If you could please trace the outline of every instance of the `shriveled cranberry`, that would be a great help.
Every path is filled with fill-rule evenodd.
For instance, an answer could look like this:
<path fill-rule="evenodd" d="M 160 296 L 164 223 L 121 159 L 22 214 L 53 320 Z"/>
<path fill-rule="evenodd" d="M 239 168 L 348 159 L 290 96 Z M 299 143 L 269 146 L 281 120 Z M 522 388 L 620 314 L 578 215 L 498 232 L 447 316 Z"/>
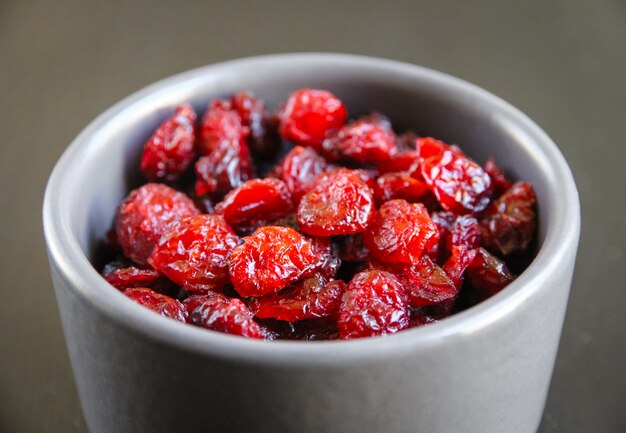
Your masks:
<path fill-rule="evenodd" d="M 173 222 L 188 216 L 196 215 L 200 213 L 191 200 L 184 194 L 162 184 L 148 183 L 132 191 L 120 206 L 117 211 L 115 223 L 115 230 L 118 241 L 126 256 L 141 266 L 147 266 L 147 260 L 168 225 Z"/>
<path fill-rule="evenodd" d="M 201 155 L 208 155 L 220 148 L 241 147 L 244 143 L 249 134 L 249 129 L 243 125 L 242 120 L 238 112 L 232 106 L 230 102 L 220 99 L 211 102 L 202 120 L 201 133 L 201 141 L 199 150 Z"/>
<path fill-rule="evenodd" d="M 243 297 L 260 296 L 275 293 L 301 279 L 312 275 L 322 267 L 327 257 L 320 254 L 320 247 L 291 228 L 274 226 L 266 226 L 256 230 L 252 236 L 243 238 L 243 243 L 232 251 L 229 270 L 232 283 L 236 291 Z"/>
<path fill-rule="evenodd" d="M 515 278 L 508 269 L 505 263 L 491 254 L 483 248 L 479 248 L 467 269 L 467 275 L 474 288 L 476 289 L 476 295 L 480 300 L 485 299 L 497 293 L 513 281 Z"/>
<path fill-rule="evenodd" d="M 304 88 L 291 94 L 279 113 L 279 131 L 283 139 L 292 141 L 303 146 L 311 146 L 317 150 L 321 149 L 322 143 L 328 134 L 344 125 L 347 118 L 347 111 L 343 103 L 329 91 Z"/>
<path fill-rule="evenodd" d="M 536 215 L 535 211 L 536 197 L 531 184 L 527 182 L 517 182 L 499 198 L 490 205 L 480 222 L 480 227 L 482 235 L 482 242 L 485 247 L 498 254 L 505 256 L 526 251 L 534 237 L 536 229 Z"/>
<path fill-rule="evenodd" d="M 247 181 L 242 185 L 228 193 L 222 202 L 216 206 L 215 212 L 222 215 L 229 224 L 235 227 L 247 225 L 256 225 L 260 222 L 266 222 L 283 217 L 290 213 L 293 209 L 290 192 L 286 184 L 280 180 L 271 178 L 255 179 Z"/>
<path fill-rule="evenodd" d="M 395 199 L 403 199 L 410 203 L 421 202 L 430 191 L 425 182 L 418 180 L 403 173 L 388 173 L 381 176 L 376 179 L 376 185 L 374 189 L 376 203 L 381 204 L 387 201 Z"/>
<path fill-rule="evenodd" d="M 357 274 L 350 282 L 342 298 L 338 325 L 341 339 L 348 339 L 390 334 L 407 328 L 409 324 L 409 314 L 407 293 L 401 283 L 394 275 L 384 271 L 376 270 L 367 270 Z"/>
<path fill-rule="evenodd" d="M 377 170 L 381 173 L 403 173 L 418 180 L 423 180 L 420 167 L 420 154 L 415 150 L 407 150 L 397 153 L 387 160 L 383 161 L 377 166 Z"/>
<path fill-rule="evenodd" d="M 437 198 L 443 208 L 456 214 L 463 214 L 479 212 L 485 209 L 489 203 L 491 192 L 491 180 L 488 174 L 475 162 L 466 156 L 457 148 L 432 138 L 419 138 L 417 144 L 417 149 L 420 155 L 420 163 L 422 176 Z"/>
<path fill-rule="evenodd" d="M 177 107 L 173 115 L 162 123 L 144 146 L 140 165 L 142 171 L 147 179 L 152 182 L 159 181 L 171 182 L 176 180 L 192 163 L 196 153 L 194 128 L 197 115 L 189 104 L 184 104 Z"/>
<path fill-rule="evenodd" d="M 108 283 L 120 290 L 133 287 L 149 287 L 156 282 L 162 277 L 160 273 L 153 269 L 141 269 L 133 266 L 123 267 L 118 267 L 113 264 L 108 264 L 103 271 L 103 276 Z"/>
<path fill-rule="evenodd" d="M 231 97 L 230 102 L 233 109 L 236 110 L 240 117 L 243 125 L 249 129 L 248 142 L 252 151 L 256 154 L 272 154 L 277 151 L 280 144 L 279 140 L 275 133 L 277 128 L 276 121 L 270 114 L 260 99 L 250 92 L 241 91 L 236 93 Z"/>
<path fill-rule="evenodd" d="M 311 277 L 301 281 L 279 293 L 250 299 L 250 307 L 256 317 L 263 318 L 275 318 L 280 320 L 293 321 L 331 316 L 338 313 L 342 295 L 345 290 L 345 282 L 338 280 L 329 280 L 321 274 L 317 274 Z"/>
<path fill-rule="evenodd" d="M 344 234 L 351 234 L 362 232 L 368 225 L 374 213 L 374 203 L 373 190 L 363 182 L 358 174 L 350 173 L 346 174 L 336 174 L 316 183 L 315 187 L 305 195 L 300 202 L 297 213 L 298 223 L 302 232 L 316 236 L 326 236 Z"/>
<path fill-rule="evenodd" d="M 182 303 L 177 300 L 165 295 L 157 293 L 149 288 L 129 288 L 124 291 L 125 295 L 139 304 L 161 315 L 184 323 L 186 321 L 187 313 Z"/>
<path fill-rule="evenodd" d="M 379 163 L 387 160 L 397 153 L 397 148 L 396 137 L 392 130 L 389 122 L 385 117 L 378 114 L 374 114 L 353 122 L 343 127 L 333 134 L 323 142 L 323 150 L 325 155 L 329 155 L 335 159 L 347 159 L 363 163 Z"/>
<path fill-rule="evenodd" d="M 474 258 L 476 254 L 476 250 L 471 250 L 463 245 L 453 247 L 450 258 L 445 263 L 443 267 L 444 272 L 450 277 L 456 287 L 460 288 L 462 284 L 465 272 L 467 268 Z"/>
<path fill-rule="evenodd" d="M 487 173 L 490 177 L 492 181 L 493 191 L 493 198 L 497 198 L 503 193 L 509 189 L 512 185 L 510 181 L 506 177 L 505 173 L 495 164 L 495 160 L 493 158 L 489 158 L 482 167 Z"/>
<path fill-rule="evenodd" d="M 418 307 L 436 304 L 452 299 L 458 294 L 458 289 L 448 275 L 427 256 L 423 255 L 417 264 L 382 264 L 382 269 L 386 270 L 394 274 L 398 278 L 405 288 L 409 297 L 409 302 L 412 307 Z"/>
<path fill-rule="evenodd" d="M 448 251 L 451 251 L 454 246 L 464 245 L 469 249 L 473 249 L 479 247 L 481 238 L 478 221 L 473 216 L 467 215 L 460 215 L 455 220 L 452 226 L 450 234 L 447 240 L 448 244 Z"/>
<path fill-rule="evenodd" d="M 261 339 L 265 339 L 265 333 L 259 324 L 254 321 L 251 313 L 242 301 L 238 299 L 231 299 L 221 294 L 214 293 L 207 295 L 192 295 L 184 301 L 184 305 L 188 314 L 188 323 L 196 326 L 229 334 L 252 338 Z"/>
<path fill-rule="evenodd" d="M 386 262 L 417 263 L 425 250 L 436 244 L 439 240 L 437 227 L 433 223 L 423 205 L 419 203 L 411 204 L 403 200 L 392 200 L 383 204 L 377 212 L 371 224 L 363 235 L 365 244 L 374 258 Z"/>
<path fill-rule="evenodd" d="M 309 147 L 295 146 L 285 157 L 281 162 L 277 171 L 291 192 L 293 201 L 297 205 L 304 194 L 310 190 L 317 175 L 328 170 L 330 167 L 326 160 Z"/>
<path fill-rule="evenodd" d="M 219 147 L 208 155 L 202 157 L 196 162 L 195 171 L 197 177 L 195 187 L 195 191 L 198 196 L 202 196 L 208 194 L 218 197 L 222 197 L 231 190 L 240 186 L 246 181 L 254 177 L 253 167 L 251 162 L 248 148 L 245 142 L 231 146 Z"/>
<path fill-rule="evenodd" d="M 228 259 L 231 252 L 238 242 L 238 238 L 223 218 L 217 215 L 200 215 L 186 218 L 169 227 L 154 250 L 149 260 L 150 264 L 171 280 L 190 291 L 198 293 L 205 293 L 210 290 L 220 290 L 228 281 Z"/>

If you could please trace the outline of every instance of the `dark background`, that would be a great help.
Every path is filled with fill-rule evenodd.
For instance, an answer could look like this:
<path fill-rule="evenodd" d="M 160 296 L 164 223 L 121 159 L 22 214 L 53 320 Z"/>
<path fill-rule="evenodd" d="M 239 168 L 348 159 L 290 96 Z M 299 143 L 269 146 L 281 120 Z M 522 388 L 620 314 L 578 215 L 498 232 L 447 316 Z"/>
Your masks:
<path fill-rule="evenodd" d="M 218 61 L 257 54 L 299 51 L 336 51 L 392 58 L 441 70 L 482 86 L 522 109 L 553 137 L 572 167 L 582 199 L 583 230 L 570 303 L 541 432 L 626 432 L 626 292 L 625 164 L 626 153 L 626 2 L 619 0 L 504 1 L 414 2 L 223 2 L 85 2 L 81 1 L 29 2 L 0 0 L 0 290 L 0 431 L 4 433 L 60 432 L 69 433 L 85 431 L 69 366 L 48 271 L 41 229 L 41 206 L 45 182 L 55 162 L 74 136 L 92 119 L 110 105 L 147 84 L 180 71 Z"/>

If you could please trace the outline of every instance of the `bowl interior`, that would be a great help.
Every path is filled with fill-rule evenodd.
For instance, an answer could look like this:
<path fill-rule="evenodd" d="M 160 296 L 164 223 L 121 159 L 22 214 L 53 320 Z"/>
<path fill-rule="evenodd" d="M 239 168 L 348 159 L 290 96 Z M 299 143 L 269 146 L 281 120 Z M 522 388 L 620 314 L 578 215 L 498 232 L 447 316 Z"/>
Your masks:
<path fill-rule="evenodd" d="M 463 81 L 429 70 L 397 62 L 342 55 L 280 55 L 235 61 L 190 71 L 157 83 L 135 94 L 114 106 L 95 121 L 78 137 L 59 163 L 52 177 L 48 192 L 52 230 L 68 252 L 74 243 L 90 261 L 96 248 L 111 227 L 116 207 L 132 187 L 139 183 L 138 162 L 143 143 L 157 126 L 179 103 L 190 102 L 202 114 L 212 98 L 228 96 L 239 89 L 251 90 L 266 101 L 271 109 L 275 109 L 295 88 L 310 87 L 328 89 L 344 101 L 352 117 L 375 111 L 388 115 L 397 131 L 412 130 L 421 135 L 430 135 L 460 146 L 468 154 L 481 163 L 491 155 L 512 178 L 531 181 L 537 192 L 539 215 L 538 249 L 542 248 L 550 231 L 563 221 L 563 212 L 576 206 L 575 192 L 569 171 L 555 146 L 543 132 L 519 112 L 494 96 Z M 559 203 L 558 175 L 566 176 L 567 192 Z M 79 271 L 93 279 L 98 277 L 94 269 Z M 66 266 L 80 266 L 76 262 Z"/>

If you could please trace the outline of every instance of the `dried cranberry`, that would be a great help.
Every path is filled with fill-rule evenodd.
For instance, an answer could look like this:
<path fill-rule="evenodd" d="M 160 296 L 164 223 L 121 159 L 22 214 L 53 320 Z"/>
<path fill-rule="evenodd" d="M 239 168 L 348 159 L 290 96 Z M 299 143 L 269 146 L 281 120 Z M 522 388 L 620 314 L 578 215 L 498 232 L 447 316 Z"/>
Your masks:
<path fill-rule="evenodd" d="M 373 257 L 385 262 L 418 263 L 423 251 L 438 243 L 438 230 L 431 220 L 426 210 L 421 203 L 411 204 L 403 200 L 392 200 L 383 204 L 377 212 L 370 226 L 364 233 L 364 242 Z"/>
<path fill-rule="evenodd" d="M 245 144 L 246 137 L 250 134 L 248 128 L 243 125 L 241 117 L 228 101 L 219 99 L 213 101 L 209 106 L 202 120 L 201 133 L 202 140 L 199 148 L 201 155 L 208 155 L 220 148 L 241 147 Z"/>
<path fill-rule="evenodd" d="M 382 264 L 381 268 L 392 273 L 398 278 L 405 288 L 409 297 L 409 302 L 412 307 L 418 307 L 436 304 L 452 299 L 458 294 L 458 289 L 448 275 L 426 255 L 421 258 L 417 264 Z"/>
<path fill-rule="evenodd" d="M 485 247 L 498 254 L 505 256 L 526 251 L 533 239 L 536 229 L 536 216 L 535 212 L 536 196 L 531 184 L 527 182 L 517 182 L 499 198 L 491 204 L 484 214 L 484 218 L 479 222 L 482 235 L 482 242 Z"/>
<path fill-rule="evenodd" d="M 376 203 L 381 204 L 387 201 L 395 199 L 403 199 L 410 203 L 414 203 L 423 201 L 426 195 L 430 192 L 425 182 L 418 180 L 403 173 L 388 173 L 381 176 L 376 179 L 376 185 L 374 189 Z"/>
<path fill-rule="evenodd" d="M 390 334 L 407 328 L 409 324 L 409 314 L 407 294 L 404 288 L 395 276 L 387 272 L 378 270 L 367 270 L 357 274 L 350 282 L 343 296 L 341 304 L 338 325 L 341 339 L 348 339 Z"/>
<path fill-rule="evenodd" d="M 485 163 L 483 167 L 485 171 L 490 177 L 492 181 L 493 189 L 493 198 L 496 198 L 506 191 L 513 185 L 509 182 L 504 173 L 495 163 L 495 161 L 493 158 L 489 158 Z"/>
<path fill-rule="evenodd" d="M 195 169 L 197 178 L 195 186 L 195 191 L 198 196 L 202 196 L 208 194 L 218 197 L 222 197 L 231 190 L 240 186 L 246 181 L 250 179 L 254 176 L 252 163 L 250 159 L 249 151 L 247 145 L 245 143 L 226 147 L 220 147 L 208 155 L 202 157 L 196 162 Z"/>
<path fill-rule="evenodd" d="M 326 160 L 315 152 L 312 148 L 299 146 L 295 146 L 285 157 L 281 162 L 278 169 L 279 175 L 284 181 L 291 192 L 294 204 L 298 204 L 303 196 L 312 186 L 316 176 L 321 173 L 327 171 L 330 167 Z"/>
<path fill-rule="evenodd" d="M 480 166 L 454 147 L 432 138 L 419 138 L 417 148 L 420 155 L 420 163 L 422 175 L 443 208 L 456 214 L 463 214 L 479 212 L 486 208 L 490 201 L 491 187 L 491 180 L 489 176 Z"/>
<path fill-rule="evenodd" d="M 241 91 L 234 94 L 230 100 L 232 108 L 237 111 L 241 119 L 243 125 L 247 127 L 249 132 L 248 142 L 252 151 L 258 154 L 271 154 L 277 151 L 280 143 L 272 134 L 276 128 L 275 121 L 264 106 L 263 102 L 250 92 Z"/>
<path fill-rule="evenodd" d="M 248 225 L 257 225 L 261 222 L 266 222 L 283 217 L 290 213 L 293 209 L 290 192 L 285 183 L 277 179 L 268 178 L 264 179 L 255 179 L 247 181 L 242 185 L 228 193 L 222 202 L 215 207 L 216 214 L 221 214 L 230 225 L 237 227 Z"/>
<path fill-rule="evenodd" d="M 229 334 L 237 335 L 250 338 L 265 339 L 265 334 L 260 325 L 253 320 L 253 316 L 242 301 L 238 299 L 232 299 L 220 294 L 210 294 L 208 295 L 193 295 L 184 301 L 184 305 L 188 314 L 188 322 L 193 325 Z"/>
<path fill-rule="evenodd" d="M 387 160 L 381 162 L 381 164 L 377 166 L 378 171 L 383 174 L 388 173 L 403 173 L 418 180 L 423 180 L 420 168 L 420 157 L 418 152 L 414 150 L 408 150 L 397 153 Z"/>
<path fill-rule="evenodd" d="M 279 113 L 279 131 L 283 139 L 292 141 L 303 146 L 310 146 L 319 151 L 323 141 L 329 133 L 343 126 L 347 118 L 347 110 L 341 101 L 334 95 L 328 91 L 304 88 L 291 94 Z"/>
<path fill-rule="evenodd" d="M 188 103 L 177 107 L 173 116 L 164 121 L 144 146 L 140 165 L 143 173 L 150 182 L 163 181 L 168 182 L 175 181 L 190 165 L 195 157 L 196 152 L 194 127 L 196 119 L 196 115 L 192 107 Z"/>
<path fill-rule="evenodd" d="M 460 215 L 455 220 L 452 226 L 450 234 L 447 240 L 448 243 L 447 248 L 450 253 L 454 246 L 464 245 L 469 249 L 473 249 L 479 247 L 480 243 L 480 231 L 478 221 L 473 216 L 465 215 Z"/>
<path fill-rule="evenodd" d="M 230 276 L 235 289 L 242 297 L 260 296 L 275 293 L 301 279 L 312 275 L 322 267 L 327 257 L 321 255 L 319 247 L 296 231 L 288 227 L 266 226 L 258 229 L 252 236 L 243 238 L 243 243 L 232 251 L 230 263 Z"/>
<path fill-rule="evenodd" d="M 228 281 L 228 259 L 231 252 L 238 242 L 238 238 L 222 217 L 217 215 L 200 215 L 186 218 L 168 228 L 150 257 L 149 262 L 158 270 L 177 284 L 192 292 L 205 293 L 210 290 L 220 290 Z"/>
<path fill-rule="evenodd" d="M 342 295 L 345 290 L 345 282 L 338 280 L 329 281 L 321 274 L 317 274 L 300 282 L 278 294 L 268 295 L 262 297 L 250 299 L 250 307 L 256 317 L 263 318 L 275 318 L 281 320 L 294 321 L 331 316 L 338 313 Z"/>
<path fill-rule="evenodd" d="M 110 267 L 108 264 L 103 271 L 103 276 L 108 283 L 120 290 L 133 287 L 149 287 L 161 278 L 161 274 L 157 271 L 153 269 L 141 269 L 133 266 L 125 267 Z"/>
<path fill-rule="evenodd" d="M 514 276 L 510 272 L 505 263 L 489 253 L 484 248 L 479 248 L 467 269 L 467 274 L 471 283 L 476 290 L 476 295 L 480 300 L 485 299 L 497 293 L 514 280 Z"/>
<path fill-rule="evenodd" d="M 360 163 L 378 163 L 390 159 L 397 151 L 396 137 L 392 130 L 389 121 L 383 116 L 376 114 L 358 120 L 343 127 L 324 141 L 323 146 L 324 154 L 330 155 L 335 159 L 348 159 L 356 161 Z"/>
<path fill-rule="evenodd" d="M 184 323 L 186 321 L 187 313 L 182 303 L 177 300 L 156 292 L 148 288 L 129 288 L 124 291 L 125 295 L 139 304 L 161 315 Z"/>
<path fill-rule="evenodd" d="M 368 225 L 374 213 L 374 199 L 372 189 L 363 182 L 358 173 L 341 173 L 331 176 L 324 180 L 317 182 L 315 187 L 302 198 L 298 207 L 297 216 L 300 229 L 305 233 L 316 236 L 326 236 L 342 234 L 351 234 L 362 232 Z"/>
<path fill-rule="evenodd" d="M 115 225 L 115 229 L 118 241 L 126 256 L 141 266 L 147 266 L 147 260 L 159 239 L 169 224 L 182 218 L 199 214 L 198 210 L 187 196 L 165 185 L 149 183 L 132 191 L 117 210 Z"/>
<path fill-rule="evenodd" d="M 463 280 L 465 271 L 474 258 L 477 250 L 471 250 L 463 245 L 453 247 L 450 258 L 445 263 L 443 267 L 444 272 L 449 276 L 457 288 L 461 287 Z"/>

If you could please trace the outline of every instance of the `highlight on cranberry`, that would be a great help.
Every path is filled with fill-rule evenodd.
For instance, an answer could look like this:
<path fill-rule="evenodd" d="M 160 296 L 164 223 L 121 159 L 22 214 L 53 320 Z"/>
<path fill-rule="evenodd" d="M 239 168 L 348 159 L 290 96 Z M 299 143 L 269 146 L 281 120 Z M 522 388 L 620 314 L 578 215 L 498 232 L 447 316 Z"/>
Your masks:
<path fill-rule="evenodd" d="M 206 329 L 255 339 L 324 340 L 381 336 L 433 323 L 493 296 L 512 282 L 534 257 L 536 233 L 536 197 L 530 182 L 512 182 L 491 157 L 482 167 L 457 146 L 407 130 L 399 134 L 382 112 L 350 120 L 344 103 L 328 90 L 304 88 L 292 93 L 274 114 L 252 92 L 238 92 L 229 99 L 212 100 L 200 119 L 190 104 L 178 105 L 145 143 L 139 168 L 146 180 L 120 203 L 106 245 L 107 261 L 101 274 L 113 286 L 134 301 L 164 317 Z"/>

